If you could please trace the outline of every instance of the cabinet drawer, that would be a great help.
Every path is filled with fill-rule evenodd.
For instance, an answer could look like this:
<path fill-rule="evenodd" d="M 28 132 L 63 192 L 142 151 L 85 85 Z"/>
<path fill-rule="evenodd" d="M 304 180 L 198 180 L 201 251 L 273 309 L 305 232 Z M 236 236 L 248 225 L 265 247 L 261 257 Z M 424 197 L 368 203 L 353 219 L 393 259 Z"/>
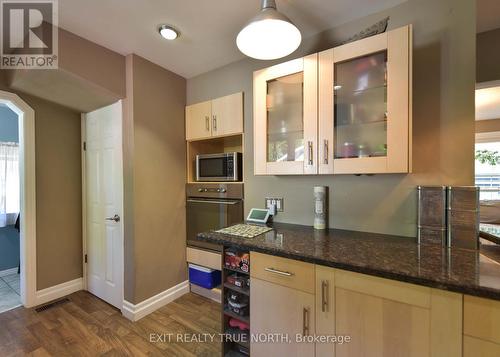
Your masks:
<path fill-rule="evenodd" d="M 251 276 L 259 279 L 313 294 L 315 289 L 315 268 L 313 264 L 303 262 L 274 256 L 259 253 L 251 252 L 250 263 L 251 261 Z"/>
<path fill-rule="evenodd" d="M 203 250 L 187 247 L 186 258 L 187 256 L 187 262 L 217 270 L 221 270 L 221 254 L 210 252 Z"/>
<path fill-rule="evenodd" d="M 426 308 L 430 308 L 431 302 L 431 289 L 427 287 L 377 277 L 341 270 L 335 270 L 335 286 L 348 290 L 399 302 L 414 306 Z"/>
<path fill-rule="evenodd" d="M 497 344 L 490 342 L 467 336 L 464 336 L 464 346 L 463 357 L 495 357 L 500 356 L 500 344 Z"/>
<path fill-rule="evenodd" d="M 500 344 L 500 301 L 496 301 L 487 299 L 470 296 L 464 296 L 464 334 L 470 336 Z"/>

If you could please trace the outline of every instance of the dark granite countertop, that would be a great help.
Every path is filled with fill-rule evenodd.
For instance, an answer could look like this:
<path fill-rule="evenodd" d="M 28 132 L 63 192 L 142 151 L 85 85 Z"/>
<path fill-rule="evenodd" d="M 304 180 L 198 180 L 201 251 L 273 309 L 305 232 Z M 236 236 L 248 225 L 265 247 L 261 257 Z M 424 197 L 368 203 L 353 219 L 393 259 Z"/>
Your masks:
<path fill-rule="evenodd" d="M 449 249 L 433 245 L 418 245 L 414 238 L 402 237 L 371 233 L 340 230 L 315 231 L 313 227 L 275 223 L 272 231 L 265 233 L 253 238 L 244 238 L 213 232 L 199 233 L 197 239 L 206 241 L 303 261 L 400 281 L 471 295 L 500 300 L 500 246 L 493 245 L 483 246 L 480 251 L 460 249 Z"/>

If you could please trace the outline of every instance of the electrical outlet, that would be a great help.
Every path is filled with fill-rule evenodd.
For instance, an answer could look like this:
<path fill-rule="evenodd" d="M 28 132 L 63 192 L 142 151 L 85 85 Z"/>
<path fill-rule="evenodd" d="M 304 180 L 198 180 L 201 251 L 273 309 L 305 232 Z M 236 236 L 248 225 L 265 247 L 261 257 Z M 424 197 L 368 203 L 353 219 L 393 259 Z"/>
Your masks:
<path fill-rule="evenodd" d="M 283 212 L 284 210 L 283 202 L 283 198 L 276 198 L 266 197 L 265 200 L 265 208 L 270 208 L 270 206 L 274 204 L 276 207 L 276 211 L 279 212 Z"/>

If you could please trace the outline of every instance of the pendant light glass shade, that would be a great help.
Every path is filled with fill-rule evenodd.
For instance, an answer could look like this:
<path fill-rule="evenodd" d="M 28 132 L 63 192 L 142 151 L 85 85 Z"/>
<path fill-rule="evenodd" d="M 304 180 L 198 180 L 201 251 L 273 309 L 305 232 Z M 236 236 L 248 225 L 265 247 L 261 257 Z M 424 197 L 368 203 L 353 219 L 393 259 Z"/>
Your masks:
<path fill-rule="evenodd" d="M 298 28 L 285 16 L 276 10 L 275 0 L 262 0 L 262 8 L 260 13 L 254 18 L 240 32 L 237 37 L 236 42 L 239 49 L 242 53 L 250 57 L 262 60 L 270 60 L 284 57 L 295 51 L 299 46 L 301 42 L 301 34 Z"/>

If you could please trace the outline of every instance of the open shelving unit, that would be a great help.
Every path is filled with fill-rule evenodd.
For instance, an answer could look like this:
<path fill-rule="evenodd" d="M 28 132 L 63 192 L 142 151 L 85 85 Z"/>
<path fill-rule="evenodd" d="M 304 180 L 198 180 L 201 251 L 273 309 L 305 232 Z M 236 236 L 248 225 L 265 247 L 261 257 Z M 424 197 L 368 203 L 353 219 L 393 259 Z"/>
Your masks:
<path fill-rule="evenodd" d="M 244 156 L 244 134 L 236 134 L 232 135 L 187 141 L 187 183 L 191 183 L 196 182 L 196 170 L 195 163 L 196 155 L 201 154 L 213 154 L 217 153 L 240 152 Z M 237 182 L 229 182 L 229 184 L 242 184 L 244 180 Z M 244 175 L 242 167 L 242 178 Z M 226 185 L 228 182 L 225 182 Z"/>
<path fill-rule="evenodd" d="M 225 260 L 226 251 L 229 247 L 224 246 L 222 254 L 222 301 L 221 305 L 222 317 L 222 322 L 223 334 L 230 333 L 230 327 L 229 322 L 231 319 L 235 319 L 250 325 L 250 310 L 251 306 L 249 304 L 248 314 L 244 316 L 239 315 L 232 311 L 227 307 L 228 303 L 227 297 L 230 292 L 234 292 L 248 297 L 250 301 L 250 287 L 239 287 L 226 281 L 227 277 L 236 273 L 240 276 L 250 278 L 250 267 L 248 272 L 236 268 L 226 267 Z M 248 338 L 245 342 L 237 338 L 222 341 L 222 357 L 243 357 L 250 356 L 250 331 L 248 331 Z M 239 351 L 241 347 L 247 350 L 248 354 L 243 353 Z M 240 252 L 249 253 L 248 251 L 239 249 Z"/>

